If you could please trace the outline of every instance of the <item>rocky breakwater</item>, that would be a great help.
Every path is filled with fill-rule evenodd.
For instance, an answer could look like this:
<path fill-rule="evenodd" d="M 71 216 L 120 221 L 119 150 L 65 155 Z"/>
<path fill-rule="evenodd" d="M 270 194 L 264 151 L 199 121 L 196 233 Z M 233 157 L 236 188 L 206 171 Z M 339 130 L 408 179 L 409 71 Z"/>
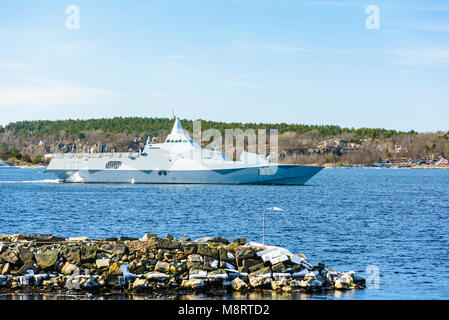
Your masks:
<path fill-rule="evenodd" d="M 73 291 L 103 293 L 131 293 L 144 292 L 160 294 L 181 294 L 196 291 L 215 293 L 237 291 L 242 293 L 254 291 L 273 290 L 287 293 L 298 292 L 311 292 L 325 290 L 348 290 L 364 288 L 366 279 L 352 271 L 340 273 L 320 263 L 314 266 L 301 254 L 294 254 L 283 248 L 252 243 L 247 244 L 245 239 L 236 239 L 231 242 L 219 237 L 204 238 L 193 241 L 189 238 L 176 239 L 171 236 L 160 238 L 153 234 L 146 234 L 140 239 L 122 238 L 90 239 L 84 237 L 68 239 L 51 235 L 0 235 L 0 292 L 60 292 Z"/>

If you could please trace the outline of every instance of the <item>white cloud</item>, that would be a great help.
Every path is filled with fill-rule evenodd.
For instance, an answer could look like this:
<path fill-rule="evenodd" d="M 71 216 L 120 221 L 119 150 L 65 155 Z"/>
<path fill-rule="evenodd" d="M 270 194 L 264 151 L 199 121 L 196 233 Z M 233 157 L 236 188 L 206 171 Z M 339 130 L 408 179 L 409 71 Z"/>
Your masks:
<path fill-rule="evenodd" d="M 400 58 L 396 63 L 407 65 L 440 65 L 449 63 L 449 50 L 445 49 L 428 49 L 426 50 L 410 50 L 396 51 L 395 54 Z"/>
<path fill-rule="evenodd" d="M 276 45 L 272 45 L 270 46 L 266 46 L 263 48 L 268 49 L 281 52 L 303 52 L 307 51 L 306 49 L 298 47 L 282 46 Z"/>
<path fill-rule="evenodd" d="M 4 69 L 13 70 L 22 70 L 26 68 L 26 64 L 22 63 L 14 62 L 6 62 L 2 64 L 1 63 L 0 67 Z"/>
<path fill-rule="evenodd" d="M 13 106 L 25 106 L 30 107 L 51 106 L 74 105 L 84 105 L 101 103 L 114 95 L 111 91 L 86 87 L 79 87 L 69 86 L 58 83 L 50 86 L 6 86 L 0 87 L 0 107 Z"/>
<path fill-rule="evenodd" d="M 307 1 L 296 1 L 293 3 L 298 5 L 313 6 L 334 7 L 360 6 L 363 6 L 363 3 L 361 3 L 350 1 L 327 1 L 315 0 L 309 1 L 311 0 Z"/>
<path fill-rule="evenodd" d="M 295 46 L 281 45 L 276 44 L 272 45 L 266 45 L 254 44 L 243 42 L 233 42 L 232 44 L 233 46 L 247 49 L 264 50 L 268 50 L 277 52 L 281 53 L 282 51 L 283 53 L 290 52 L 305 52 L 310 51 L 310 50 Z"/>
<path fill-rule="evenodd" d="M 259 85 L 248 83 L 240 82 L 230 81 L 226 81 L 225 80 L 224 85 L 229 86 L 235 87 L 248 88 L 264 88 L 264 87 Z"/>
<path fill-rule="evenodd" d="M 174 59 L 178 60 L 183 58 L 183 56 L 181 55 L 168 55 L 168 58 L 173 59 Z"/>
<path fill-rule="evenodd" d="M 449 33 L 449 25 L 431 25 L 427 26 L 419 27 L 418 30 L 431 31 L 436 32 Z"/>

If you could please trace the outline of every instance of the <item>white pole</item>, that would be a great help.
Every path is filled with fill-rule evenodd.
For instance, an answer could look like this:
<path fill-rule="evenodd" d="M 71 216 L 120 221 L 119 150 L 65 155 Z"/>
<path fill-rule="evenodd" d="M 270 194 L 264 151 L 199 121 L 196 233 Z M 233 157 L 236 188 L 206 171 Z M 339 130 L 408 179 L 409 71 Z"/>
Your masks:
<path fill-rule="evenodd" d="M 265 211 L 267 210 L 266 208 L 263 212 L 263 244 L 264 246 L 265 232 L 264 233 L 265 226 Z"/>
<path fill-rule="evenodd" d="M 262 242 L 264 246 L 265 243 L 265 213 L 267 210 L 274 211 L 283 211 L 283 209 L 278 207 L 269 207 L 271 208 L 266 208 L 263 212 L 263 230 L 262 239 L 263 237 Z"/>

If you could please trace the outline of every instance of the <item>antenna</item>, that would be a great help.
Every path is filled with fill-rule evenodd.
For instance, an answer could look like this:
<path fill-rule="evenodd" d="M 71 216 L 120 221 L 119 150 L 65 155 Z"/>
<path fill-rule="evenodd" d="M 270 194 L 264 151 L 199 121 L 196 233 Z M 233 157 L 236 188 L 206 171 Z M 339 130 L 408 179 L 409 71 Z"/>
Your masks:
<path fill-rule="evenodd" d="M 173 108 L 172 107 L 172 112 L 173 118 L 176 118 L 175 113 Z"/>

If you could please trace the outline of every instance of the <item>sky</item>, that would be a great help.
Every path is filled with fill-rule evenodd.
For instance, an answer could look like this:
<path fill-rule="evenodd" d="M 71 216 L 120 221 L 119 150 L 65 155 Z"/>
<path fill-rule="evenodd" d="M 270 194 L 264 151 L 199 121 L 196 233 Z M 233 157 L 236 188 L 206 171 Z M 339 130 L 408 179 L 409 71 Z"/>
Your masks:
<path fill-rule="evenodd" d="M 445 0 L 332 1 L 268 0 L 183 0 L 133 1 L 103 0 L 90 1 L 34 0 L 17 0 L 0 2 L 0 125 L 23 120 L 81 119 L 120 116 L 171 117 L 173 112 L 182 119 L 200 119 L 228 122 L 244 122 L 330 124 L 348 127 L 374 127 L 425 132 L 449 129 L 449 2 Z M 79 9 L 79 20 L 66 8 L 72 5 Z M 369 5 L 378 8 L 378 19 L 367 9 Z"/>

